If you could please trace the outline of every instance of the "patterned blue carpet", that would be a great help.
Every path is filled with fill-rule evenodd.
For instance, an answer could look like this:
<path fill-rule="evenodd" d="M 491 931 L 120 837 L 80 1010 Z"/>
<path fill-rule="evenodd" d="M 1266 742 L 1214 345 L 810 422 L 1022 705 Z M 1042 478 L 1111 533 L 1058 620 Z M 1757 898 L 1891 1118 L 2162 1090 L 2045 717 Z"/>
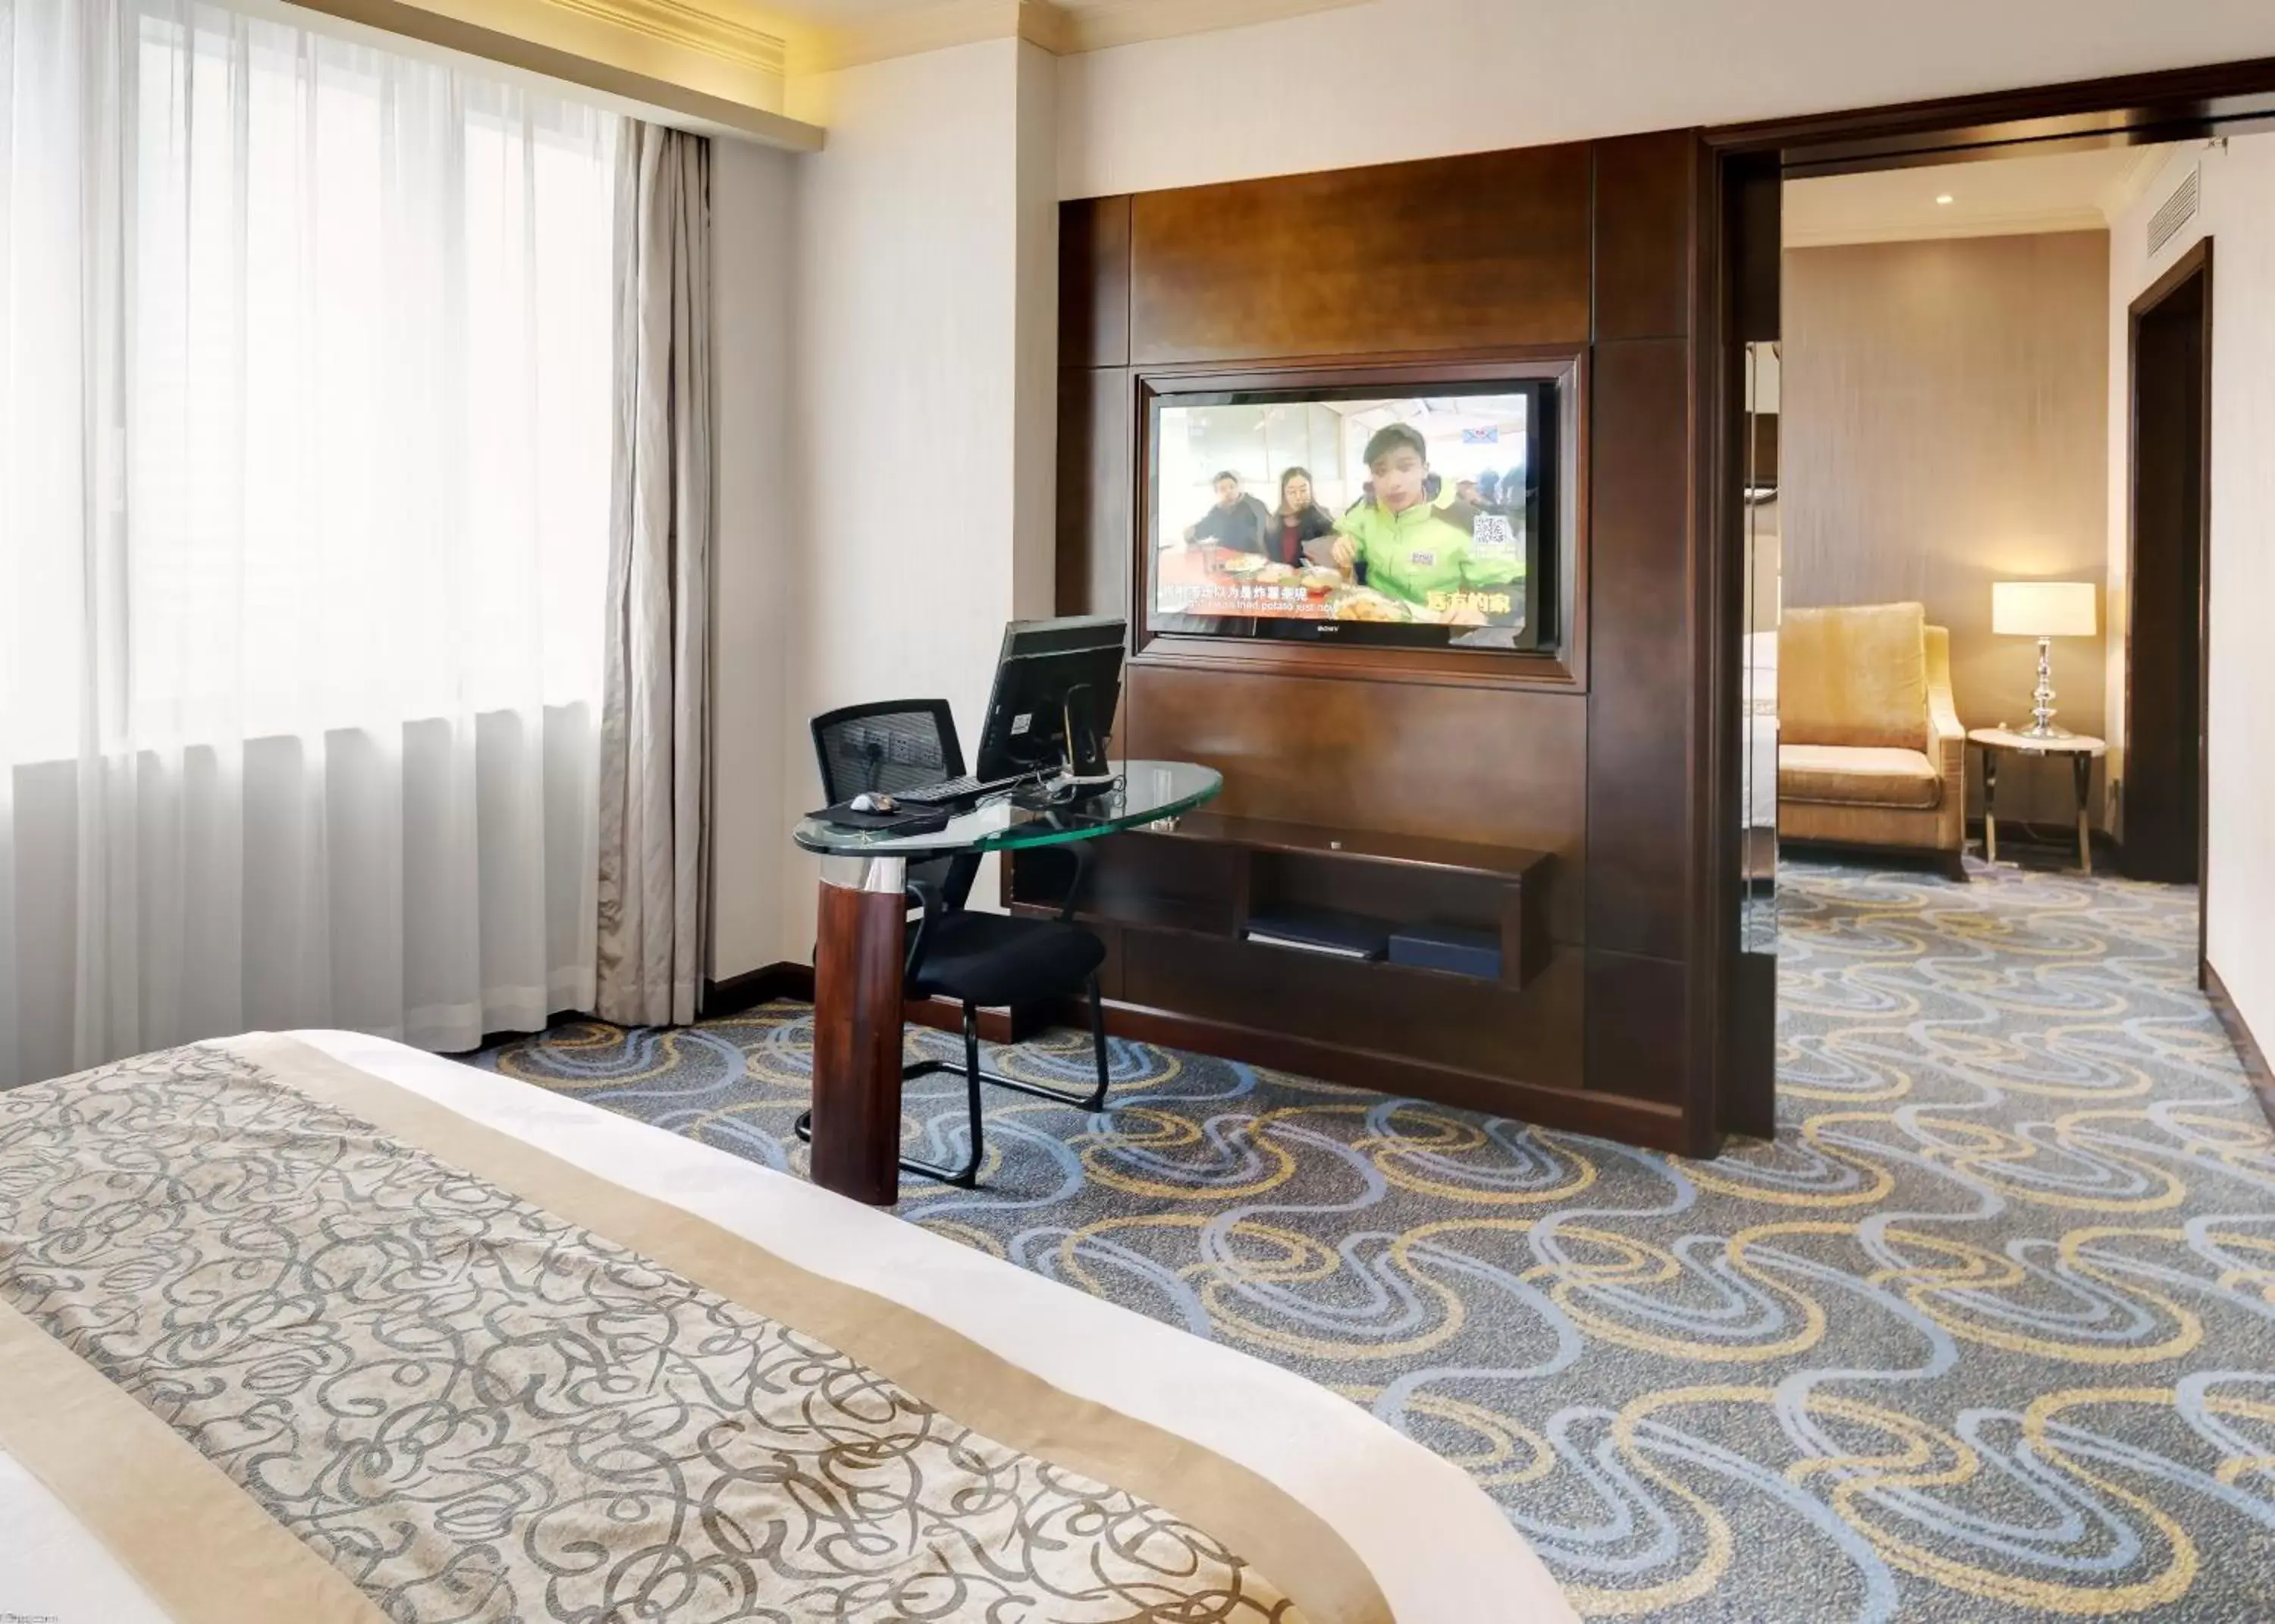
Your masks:
<path fill-rule="evenodd" d="M 913 1222 L 1319 1379 L 1467 1468 L 1505 1507 L 1586 1614 L 1671 1620 L 2275 1619 L 2275 1140 L 2193 981 L 2194 893 L 2105 879 L 1978 868 L 1969 886 L 1915 874 L 1789 864 L 1780 899 L 1780 1135 L 1704 1164 L 1142 1045 L 1115 1043 L 1115 1096 L 1101 1118 L 998 1091 L 990 1099 L 987 1187 L 971 1194 L 911 1181 L 898 1211 Z M 784 1004 L 682 1031 L 574 1026 L 483 1053 L 479 1062 L 789 1169 L 804 1167 L 790 1123 L 806 1101 L 809 1012 Z M 937 1159 L 960 1151 L 960 1081 L 941 1076 L 911 1086 L 909 1143 Z M 994 1056 L 1012 1072 L 1075 1084 L 1085 1072 L 1087 1042 L 1069 1033 Z M 910 1054 L 948 1051 L 942 1036 L 911 1031 Z"/>

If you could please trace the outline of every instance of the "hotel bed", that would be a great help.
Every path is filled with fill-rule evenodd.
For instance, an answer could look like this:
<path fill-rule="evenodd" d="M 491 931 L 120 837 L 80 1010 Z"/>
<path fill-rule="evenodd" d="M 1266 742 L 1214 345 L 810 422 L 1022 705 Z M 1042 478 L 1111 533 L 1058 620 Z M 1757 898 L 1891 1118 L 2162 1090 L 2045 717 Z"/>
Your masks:
<path fill-rule="evenodd" d="M 1077 1620 L 1130 1616 L 1135 1597 L 1194 1620 L 1562 1620 L 1574 1616 L 1523 1540 L 1463 1473 L 1319 1386 L 730 1155 L 545 1091 L 366 1036 L 310 1031 L 200 1046 L 0 1096 L 0 1613 L 81 1624 L 294 1624 L 503 1616 L 563 1617 L 640 1595 L 667 1620 L 836 1617 Z M 241 1316 L 259 1337 L 218 1353 L 197 1323 L 215 1302 L 276 1285 L 280 1250 L 323 1248 L 326 1303 L 271 1289 Z M 152 1214 L 184 1189 L 218 1194 Z"/>

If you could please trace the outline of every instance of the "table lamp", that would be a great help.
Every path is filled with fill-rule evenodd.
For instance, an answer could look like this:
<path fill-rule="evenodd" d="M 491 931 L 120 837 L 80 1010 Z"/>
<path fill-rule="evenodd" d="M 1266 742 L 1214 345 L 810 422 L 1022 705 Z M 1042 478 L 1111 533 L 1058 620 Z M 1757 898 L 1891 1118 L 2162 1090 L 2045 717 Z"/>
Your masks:
<path fill-rule="evenodd" d="M 2050 642 L 2053 637 L 2089 637 L 2096 634 L 2098 587 L 2090 582 L 2017 581 L 1992 583 L 1992 629 L 1995 634 L 2037 638 L 2038 661 L 2031 726 L 2017 732 L 2025 738 L 2055 739 L 2071 737 L 2069 731 L 2053 724 L 2055 694 L 2051 681 Z"/>

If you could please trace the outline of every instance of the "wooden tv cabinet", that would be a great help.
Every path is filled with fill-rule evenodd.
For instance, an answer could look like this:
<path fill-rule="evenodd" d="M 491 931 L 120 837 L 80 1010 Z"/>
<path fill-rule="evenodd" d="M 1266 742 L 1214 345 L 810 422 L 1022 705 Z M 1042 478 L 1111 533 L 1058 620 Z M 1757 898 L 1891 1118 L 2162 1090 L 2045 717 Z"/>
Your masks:
<path fill-rule="evenodd" d="M 1090 870 L 1076 916 L 1107 942 L 1101 982 L 1115 1033 L 1365 1087 L 1524 1115 L 1533 1090 L 1577 1091 L 1578 1046 L 1550 1037 L 1577 1023 L 1553 1017 L 1579 995 L 1579 955 L 1556 956 L 1549 936 L 1546 880 L 1553 859 L 1547 852 L 1203 812 L 1091 843 Z M 1500 974 L 1490 978 L 1379 960 L 1354 960 L 1244 940 L 1251 919 L 1275 907 L 1330 910 L 1388 928 L 1432 923 L 1493 934 L 1500 945 Z M 1014 912 L 1049 914 L 1060 908 L 1077 861 L 1066 848 L 1024 849 L 1008 858 L 1007 900 Z"/>

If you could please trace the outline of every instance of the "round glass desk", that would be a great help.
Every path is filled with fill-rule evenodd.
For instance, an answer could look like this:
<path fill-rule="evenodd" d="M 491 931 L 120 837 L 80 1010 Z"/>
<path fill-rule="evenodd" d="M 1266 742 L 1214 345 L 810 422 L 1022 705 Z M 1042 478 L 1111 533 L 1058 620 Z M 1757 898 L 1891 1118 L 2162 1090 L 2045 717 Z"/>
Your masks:
<path fill-rule="evenodd" d="M 797 845 L 821 857 L 815 968 L 811 1172 L 816 1184 L 876 1205 L 898 1200 L 901 1116 L 903 1000 L 909 862 L 1085 841 L 1173 818 L 1213 798 L 1222 788 L 1220 773 L 1193 763 L 1130 760 L 1112 762 L 1115 783 L 1048 802 L 1040 795 L 990 799 L 929 833 L 901 835 L 841 828 L 808 818 L 792 832 Z"/>

